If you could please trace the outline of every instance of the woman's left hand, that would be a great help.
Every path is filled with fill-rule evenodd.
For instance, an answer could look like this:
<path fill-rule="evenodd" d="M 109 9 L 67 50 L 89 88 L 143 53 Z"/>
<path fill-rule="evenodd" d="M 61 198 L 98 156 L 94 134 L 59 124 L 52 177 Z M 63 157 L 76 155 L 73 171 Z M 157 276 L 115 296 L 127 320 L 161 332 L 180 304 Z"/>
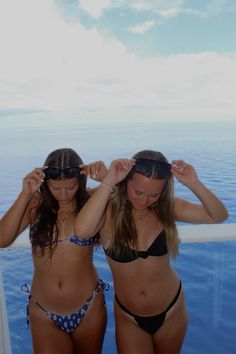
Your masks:
<path fill-rule="evenodd" d="M 187 186 L 198 181 L 198 177 L 196 172 L 194 168 L 189 164 L 188 164 L 182 160 L 176 160 L 172 161 L 172 166 L 171 170 L 176 179 L 181 183 Z"/>
<path fill-rule="evenodd" d="M 99 160 L 101 161 L 96 161 L 92 163 L 88 164 L 84 164 L 80 165 L 81 172 L 80 173 L 88 176 L 92 179 L 96 181 L 101 182 L 103 179 L 107 174 L 107 168 L 103 161 Z"/>

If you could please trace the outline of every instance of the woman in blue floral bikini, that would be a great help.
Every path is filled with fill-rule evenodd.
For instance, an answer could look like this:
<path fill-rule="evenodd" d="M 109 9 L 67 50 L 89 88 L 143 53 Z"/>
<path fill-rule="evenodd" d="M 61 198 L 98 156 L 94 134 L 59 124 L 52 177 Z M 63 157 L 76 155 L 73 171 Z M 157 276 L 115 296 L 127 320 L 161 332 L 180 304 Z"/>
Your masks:
<path fill-rule="evenodd" d="M 34 267 L 34 272 L 31 289 L 24 285 L 22 289 L 29 293 L 27 310 L 32 336 L 34 354 L 40 354 L 44 353 L 51 354 L 101 354 L 107 321 L 107 314 L 104 299 L 104 283 L 100 280 L 97 272 L 93 264 L 93 247 L 97 242 L 97 236 L 84 240 L 74 234 L 74 223 L 77 213 L 88 199 L 90 194 L 86 187 L 86 174 L 100 181 L 106 174 L 106 166 L 100 161 L 84 166 L 82 171 L 79 167 L 83 162 L 77 153 L 71 149 L 59 149 L 50 153 L 42 168 L 36 168 L 23 179 L 22 190 L 14 203 L 1 220 L 1 232 L 0 247 L 8 247 L 25 228 L 30 227 L 30 237 Z"/>

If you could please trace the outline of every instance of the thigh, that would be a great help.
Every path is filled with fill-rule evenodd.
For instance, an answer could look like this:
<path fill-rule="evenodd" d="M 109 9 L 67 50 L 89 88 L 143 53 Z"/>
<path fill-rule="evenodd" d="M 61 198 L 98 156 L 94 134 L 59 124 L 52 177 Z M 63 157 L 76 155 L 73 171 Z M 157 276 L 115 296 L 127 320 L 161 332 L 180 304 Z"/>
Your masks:
<path fill-rule="evenodd" d="M 182 346 L 187 328 L 188 322 L 188 315 L 187 310 L 185 305 L 184 294 L 182 289 L 180 295 L 175 305 L 167 312 L 165 320 L 163 324 L 157 332 L 153 336 L 155 347 L 155 353 L 162 354 L 170 353 L 173 354 L 179 354 Z"/>
<path fill-rule="evenodd" d="M 114 306 L 116 339 L 117 350 L 118 354 L 155 354 L 152 336 L 139 327 L 134 318 L 126 313 L 120 308 L 116 302 L 115 302 Z"/>
<path fill-rule="evenodd" d="M 87 311 L 76 330 L 72 334 L 75 349 L 75 353 L 84 354 L 100 354 L 102 351 L 103 342 L 107 323 L 107 312 L 106 308 L 104 304 L 104 296 L 102 291 L 99 292 L 90 305 Z"/>
<path fill-rule="evenodd" d="M 41 353 L 53 354 L 57 353 L 58 354 L 74 354 L 74 347 L 72 339 L 70 335 L 60 329 L 42 310 L 35 305 L 32 302 L 29 306 L 30 320 L 30 326 L 32 337 L 33 348 L 34 354 L 43 354 Z"/>

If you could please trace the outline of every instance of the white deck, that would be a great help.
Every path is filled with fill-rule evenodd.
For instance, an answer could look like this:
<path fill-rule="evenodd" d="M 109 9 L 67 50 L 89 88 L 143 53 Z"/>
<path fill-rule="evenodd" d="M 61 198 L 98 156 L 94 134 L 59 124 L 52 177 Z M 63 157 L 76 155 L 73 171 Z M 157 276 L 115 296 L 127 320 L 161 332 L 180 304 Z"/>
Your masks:
<path fill-rule="evenodd" d="M 201 225 L 186 225 L 178 227 L 179 235 L 180 239 L 182 243 L 211 242 L 216 242 L 236 240 L 236 222 L 231 224 L 223 224 Z M 3 286 L 1 272 L 0 270 L 0 354 L 11 354 L 10 338 L 9 333 L 7 314 Z M 26 248 L 30 248 L 30 243 L 28 237 L 28 232 L 25 231 L 9 248 L 17 247 Z"/>

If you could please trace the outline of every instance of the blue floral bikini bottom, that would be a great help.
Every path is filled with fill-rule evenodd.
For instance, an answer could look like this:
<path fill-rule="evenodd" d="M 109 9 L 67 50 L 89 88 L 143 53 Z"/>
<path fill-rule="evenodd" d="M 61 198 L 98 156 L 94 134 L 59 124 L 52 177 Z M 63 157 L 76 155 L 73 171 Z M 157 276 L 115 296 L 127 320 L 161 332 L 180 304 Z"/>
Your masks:
<path fill-rule="evenodd" d="M 64 315 L 61 315 L 50 312 L 43 307 L 33 298 L 29 288 L 27 284 L 24 284 L 21 288 L 23 292 L 28 293 L 27 310 L 27 314 L 26 318 L 28 326 L 30 321 L 29 310 L 29 303 L 30 299 L 44 312 L 45 312 L 48 317 L 55 322 L 56 325 L 62 330 L 68 333 L 72 333 L 79 325 L 82 319 L 88 310 L 89 306 L 100 290 L 109 290 L 109 284 L 104 282 L 100 279 L 97 284 L 95 289 L 91 295 L 80 309 L 73 313 Z M 104 304 L 105 306 L 105 299 Z"/>

